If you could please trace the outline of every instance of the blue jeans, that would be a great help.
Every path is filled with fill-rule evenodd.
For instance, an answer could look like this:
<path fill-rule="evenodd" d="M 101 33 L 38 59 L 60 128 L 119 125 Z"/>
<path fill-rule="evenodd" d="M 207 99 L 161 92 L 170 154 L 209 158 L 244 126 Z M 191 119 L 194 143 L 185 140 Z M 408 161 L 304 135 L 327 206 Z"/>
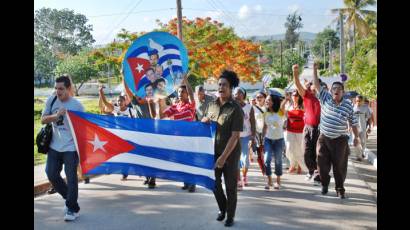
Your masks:
<path fill-rule="evenodd" d="M 240 169 L 246 167 L 244 168 L 249 168 L 249 158 L 248 149 L 248 145 L 250 138 L 250 136 L 245 136 L 247 137 L 240 137 L 241 147 L 241 154 L 239 168 Z"/>
<path fill-rule="evenodd" d="M 264 161 L 266 169 L 266 173 L 267 177 L 272 175 L 271 164 L 272 159 L 272 155 L 274 156 L 275 166 L 275 175 L 280 177 L 283 173 L 282 172 L 282 155 L 285 145 L 285 143 L 284 138 L 274 140 L 268 139 L 270 138 L 265 138 L 264 145 L 265 153 L 264 157 Z"/>
<path fill-rule="evenodd" d="M 54 188 L 66 201 L 65 203 L 69 210 L 75 212 L 79 212 L 80 208 L 78 204 L 78 185 L 77 168 L 79 161 L 79 159 L 76 151 L 60 152 L 54 150 L 50 148 L 47 158 L 46 169 L 46 173 L 49 180 Z M 64 163 L 65 175 L 66 173 L 67 184 L 63 179 L 60 174 L 62 169 Z"/>

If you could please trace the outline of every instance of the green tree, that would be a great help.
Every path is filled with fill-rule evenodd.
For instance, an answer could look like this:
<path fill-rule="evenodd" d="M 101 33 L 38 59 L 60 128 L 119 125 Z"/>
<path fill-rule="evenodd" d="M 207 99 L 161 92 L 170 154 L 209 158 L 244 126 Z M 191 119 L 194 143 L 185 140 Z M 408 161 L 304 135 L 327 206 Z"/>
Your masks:
<path fill-rule="evenodd" d="M 283 51 L 282 63 L 282 67 L 281 69 L 280 57 L 275 59 L 274 62 L 274 68 L 277 73 L 279 73 L 283 72 L 283 75 L 287 76 L 290 79 L 292 76 L 292 65 L 297 64 L 301 67 L 305 64 L 305 59 L 302 57 L 295 51 L 291 49 L 290 49 Z M 299 73 L 301 74 L 304 68 L 299 68 L 301 72 Z"/>
<path fill-rule="evenodd" d="M 43 81 L 50 81 L 53 75 L 53 71 L 57 63 L 57 60 L 50 51 L 50 50 L 39 44 L 35 44 L 34 49 L 34 80 L 36 80 L 39 82 L 39 86 L 42 86 Z"/>
<path fill-rule="evenodd" d="M 76 96 L 78 96 L 78 91 L 82 86 L 82 85 L 93 77 L 96 77 L 98 73 L 98 69 L 97 69 L 95 64 L 90 56 L 90 50 L 84 50 L 73 56 L 69 56 L 63 60 L 58 63 L 54 73 L 57 75 L 67 75 L 71 76 L 75 89 Z"/>
<path fill-rule="evenodd" d="M 346 84 L 349 89 L 355 90 L 361 94 L 373 99 L 377 98 L 377 66 L 376 43 L 376 36 L 370 36 L 365 39 L 361 39 L 357 44 L 357 51 L 355 56 L 353 50 L 349 50 L 347 54 L 346 63 L 346 69 L 348 73 L 349 79 Z"/>
<path fill-rule="evenodd" d="M 366 37 L 370 33 L 371 29 L 366 21 L 365 17 L 368 15 L 376 15 L 376 11 L 366 10 L 365 8 L 376 5 L 376 0 L 344 0 L 345 8 L 333 9 L 332 10 L 333 13 L 337 13 L 341 12 L 346 18 L 346 25 L 347 31 L 352 28 L 353 36 L 353 46 L 354 48 L 357 38 L 357 37 L 362 38 Z M 335 19 L 339 21 L 339 16 Z M 350 33 L 346 33 L 347 36 Z"/>
<path fill-rule="evenodd" d="M 92 25 L 88 25 L 86 24 L 88 20 L 83 14 L 75 14 L 73 10 L 65 9 L 61 10 L 46 8 L 42 8 L 35 11 L 34 24 L 34 38 L 35 44 L 40 44 L 45 47 L 50 49 L 53 54 L 61 59 L 66 55 L 76 55 L 82 48 L 90 46 L 91 44 L 95 42 L 91 34 L 92 29 Z"/>
<path fill-rule="evenodd" d="M 287 16 L 287 20 L 285 24 L 284 24 L 287 29 L 286 31 L 285 38 L 288 47 L 293 48 L 299 39 L 299 33 L 295 31 L 303 27 L 303 25 L 301 22 L 302 18 L 301 20 L 300 14 L 299 16 L 296 11 L 294 13 Z"/>
<path fill-rule="evenodd" d="M 329 41 L 331 41 L 332 50 L 337 49 L 339 46 L 340 41 L 338 35 L 337 37 L 337 32 L 329 28 L 325 28 L 323 31 L 318 33 L 313 43 L 312 50 L 313 54 L 318 57 L 324 56 L 323 55 L 323 47 L 325 44 L 325 48 L 326 56 L 328 56 L 329 52 Z"/>
<path fill-rule="evenodd" d="M 290 80 L 286 77 L 275 77 L 277 78 L 273 78 L 269 86 L 273 88 L 278 88 L 283 89 L 288 85 L 289 81 Z"/>

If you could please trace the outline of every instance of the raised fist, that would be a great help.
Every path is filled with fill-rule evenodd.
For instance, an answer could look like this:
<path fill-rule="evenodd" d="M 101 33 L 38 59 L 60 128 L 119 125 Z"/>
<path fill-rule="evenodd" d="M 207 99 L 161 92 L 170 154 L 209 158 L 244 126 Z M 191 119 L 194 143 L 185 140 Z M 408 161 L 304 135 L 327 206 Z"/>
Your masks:
<path fill-rule="evenodd" d="M 298 64 L 294 64 L 292 67 L 293 72 L 298 72 L 299 68 Z"/>

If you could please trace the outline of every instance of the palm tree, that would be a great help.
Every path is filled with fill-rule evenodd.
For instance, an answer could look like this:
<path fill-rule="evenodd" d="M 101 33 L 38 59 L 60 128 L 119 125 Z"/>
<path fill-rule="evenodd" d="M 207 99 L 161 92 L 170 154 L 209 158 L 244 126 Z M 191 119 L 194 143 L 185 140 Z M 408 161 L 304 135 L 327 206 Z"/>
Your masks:
<path fill-rule="evenodd" d="M 376 0 L 344 0 L 345 8 L 336 9 L 332 9 L 332 13 L 340 13 L 346 17 L 346 31 L 353 30 L 353 46 L 355 46 L 356 36 L 358 36 L 361 38 L 367 36 L 371 31 L 371 29 L 366 21 L 366 15 L 376 15 L 376 11 L 367 10 L 363 9 L 369 6 L 373 6 L 376 4 Z M 339 16 L 338 16 L 336 20 L 339 20 Z M 356 32 L 357 29 L 357 34 Z"/>

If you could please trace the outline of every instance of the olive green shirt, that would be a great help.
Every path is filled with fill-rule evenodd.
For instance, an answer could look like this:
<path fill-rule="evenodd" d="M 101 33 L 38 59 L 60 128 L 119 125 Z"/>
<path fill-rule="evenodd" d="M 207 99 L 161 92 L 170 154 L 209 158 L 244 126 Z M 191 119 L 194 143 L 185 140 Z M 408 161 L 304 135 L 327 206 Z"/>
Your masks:
<path fill-rule="evenodd" d="M 205 117 L 207 117 L 212 121 L 216 122 L 217 124 L 215 139 L 215 160 L 222 154 L 234 130 L 239 132 L 243 131 L 243 112 L 241 106 L 235 101 L 231 98 L 228 102 L 221 106 L 218 98 L 210 102 L 205 113 Z M 234 163 L 235 161 L 239 161 L 241 150 L 240 141 L 238 141 L 234 149 L 226 161 L 230 163 Z"/>

